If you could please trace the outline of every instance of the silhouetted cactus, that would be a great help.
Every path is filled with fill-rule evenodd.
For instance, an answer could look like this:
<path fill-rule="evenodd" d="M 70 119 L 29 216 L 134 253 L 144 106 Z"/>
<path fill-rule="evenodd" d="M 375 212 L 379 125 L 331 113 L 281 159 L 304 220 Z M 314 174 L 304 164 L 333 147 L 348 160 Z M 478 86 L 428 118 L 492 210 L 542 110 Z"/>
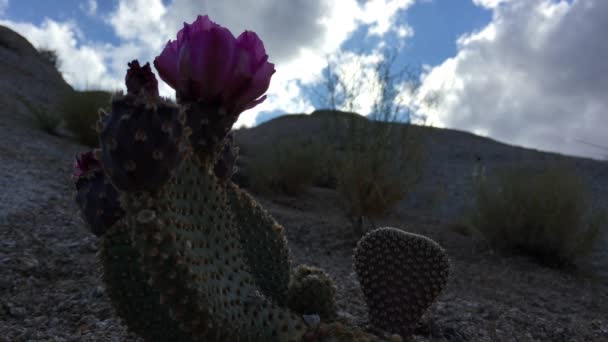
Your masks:
<path fill-rule="evenodd" d="M 368 305 L 370 320 L 373 325 L 384 330 L 404 336 L 410 335 L 419 319 L 440 293 L 447 283 L 449 270 L 449 262 L 445 251 L 436 243 L 430 239 L 419 235 L 404 232 L 394 228 L 380 228 L 367 233 L 358 243 L 354 253 L 355 269 Z"/>
<path fill-rule="evenodd" d="M 232 152 L 222 153 L 228 132 L 239 113 L 224 113 L 217 103 L 186 99 L 209 90 L 181 84 L 182 78 L 169 74 L 165 75 L 171 82 L 178 82 L 180 91 L 190 93 L 182 97 L 179 107 L 157 97 L 155 79 L 148 67 L 132 61 L 127 77 L 127 96 L 117 95 L 112 104 L 112 113 L 100 120 L 101 164 L 90 153 L 82 156 L 77 167 L 77 204 L 85 214 L 117 204 L 122 213 L 111 220 L 99 215 L 86 220 L 103 239 L 99 257 L 107 290 L 117 312 L 130 329 L 149 341 L 371 341 L 386 340 L 388 335 L 375 336 L 356 327 L 328 321 L 335 317 L 335 288 L 326 273 L 317 268 L 303 267 L 296 271 L 290 285 L 290 258 L 283 228 L 250 196 L 229 180 Z M 441 291 L 447 277 L 448 263 L 444 251 L 430 239 L 392 229 L 379 229 L 362 238 L 355 253 L 355 266 L 370 308 L 372 323 L 392 333 L 410 334 L 412 326 Z M 239 88 L 231 89 L 240 102 L 230 108 L 248 108 L 260 102 L 256 95 L 265 83 L 259 80 L 255 92 L 239 94 Z M 109 202 L 89 200 L 92 195 L 115 187 L 108 183 L 94 183 L 107 176 L 118 190 Z M 257 36 L 244 35 L 244 47 L 255 46 Z M 264 69 L 262 75 L 271 75 L 274 69 Z M 176 73 L 168 63 L 163 70 Z M 394 289 L 397 285 L 409 290 Z"/>

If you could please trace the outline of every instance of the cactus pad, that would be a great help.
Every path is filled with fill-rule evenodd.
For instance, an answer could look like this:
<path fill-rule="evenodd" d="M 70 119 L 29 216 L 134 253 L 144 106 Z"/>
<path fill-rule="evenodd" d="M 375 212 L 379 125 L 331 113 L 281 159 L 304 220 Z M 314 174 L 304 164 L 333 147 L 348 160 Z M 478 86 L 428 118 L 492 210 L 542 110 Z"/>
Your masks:
<path fill-rule="evenodd" d="M 147 342 L 161 342 L 165 341 L 186 342 L 191 341 L 188 335 L 181 331 L 177 322 L 170 317 L 168 305 L 160 303 L 160 292 L 148 284 L 149 275 L 142 270 L 139 253 L 132 245 L 132 241 L 124 219 L 109 228 L 103 237 L 98 256 L 106 292 L 117 314 L 131 331 L 139 335 Z"/>
<path fill-rule="evenodd" d="M 295 271 L 290 283 L 289 290 L 289 297 L 288 302 L 291 309 L 301 314 L 309 315 L 314 314 L 318 314 L 322 321 L 329 321 L 335 318 L 337 309 L 335 298 L 336 292 L 336 288 L 333 282 L 327 273 L 321 269 L 305 265 L 301 265 Z"/>
<path fill-rule="evenodd" d="M 290 253 L 285 235 L 283 226 L 278 223 L 246 192 L 231 182 L 225 184 L 228 201 L 238 223 L 237 227 L 240 241 L 246 262 L 257 284 L 264 295 L 274 302 L 280 305 L 286 305 L 291 268 Z"/>
<path fill-rule="evenodd" d="M 354 266 L 365 297 L 369 312 L 370 320 L 375 327 L 404 336 L 409 336 L 413 331 L 417 322 L 432 303 L 438 296 L 447 283 L 449 270 L 449 262 L 445 251 L 436 243 L 432 240 L 423 236 L 409 233 L 393 228 L 379 228 L 368 233 L 358 242 L 354 256 Z"/>
<path fill-rule="evenodd" d="M 123 203 L 131 217 L 130 224 L 134 242 L 143 258 L 144 269 L 151 275 L 152 283 L 161 293 L 161 297 L 171 308 L 172 318 L 181 322 L 181 328 L 192 336 L 194 340 L 217 341 L 230 341 L 240 339 L 255 341 L 282 341 L 297 340 L 306 332 L 306 323 L 294 313 L 273 303 L 261 292 L 249 270 L 241 248 L 235 220 L 227 201 L 225 192 L 210 171 L 202 168 L 200 163 L 187 158 L 178 169 L 177 176 L 154 197 L 136 194 L 127 194 Z"/>
<path fill-rule="evenodd" d="M 115 186 L 122 191 L 152 191 L 168 181 L 174 169 L 180 161 L 179 145 L 182 134 L 182 127 L 177 118 L 178 108 L 169 102 L 162 100 L 152 103 L 141 101 L 130 95 L 116 95 L 112 102 L 112 111 L 109 116 L 102 117 L 98 125 L 100 129 L 101 160 L 104 169 Z"/>

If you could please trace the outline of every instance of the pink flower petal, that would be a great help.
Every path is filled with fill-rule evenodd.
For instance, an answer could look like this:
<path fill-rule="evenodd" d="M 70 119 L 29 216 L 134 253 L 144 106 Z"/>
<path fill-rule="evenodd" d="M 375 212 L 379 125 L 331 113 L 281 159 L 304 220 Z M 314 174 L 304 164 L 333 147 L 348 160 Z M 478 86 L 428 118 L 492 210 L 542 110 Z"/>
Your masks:
<path fill-rule="evenodd" d="M 197 94 L 199 99 L 214 101 L 225 86 L 234 67 L 233 58 L 236 45 L 236 40 L 229 30 L 219 27 L 212 27 L 210 30 L 191 34 L 190 46 L 191 72 L 191 78 L 202 85 L 201 93 Z"/>
<path fill-rule="evenodd" d="M 255 32 L 249 31 L 244 31 L 237 39 L 238 46 L 249 53 L 250 56 L 251 66 L 252 69 L 256 67 L 259 62 L 266 56 L 266 54 L 263 43 L 259 38 Z"/>
<path fill-rule="evenodd" d="M 166 45 L 161 54 L 154 59 L 154 65 L 158 72 L 160 78 L 169 85 L 173 88 L 176 88 L 178 81 L 178 70 L 177 65 L 178 55 L 177 42 L 173 42 L 169 41 Z"/>
<path fill-rule="evenodd" d="M 268 88 L 270 83 L 271 77 L 276 71 L 274 67 L 274 64 L 265 62 L 256 72 L 251 80 L 247 89 L 243 93 L 239 94 L 238 98 L 234 100 L 234 108 L 253 108 L 253 106 L 249 107 L 248 106 L 249 103 L 255 100 L 266 92 Z"/>

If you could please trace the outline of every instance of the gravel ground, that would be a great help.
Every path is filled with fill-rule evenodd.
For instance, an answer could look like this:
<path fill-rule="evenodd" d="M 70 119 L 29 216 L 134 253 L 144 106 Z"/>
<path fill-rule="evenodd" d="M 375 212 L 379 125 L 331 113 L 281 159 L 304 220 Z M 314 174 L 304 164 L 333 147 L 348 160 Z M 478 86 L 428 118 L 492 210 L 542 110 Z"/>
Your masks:
<path fill-rule="evenodd" d="M 73 187 L 69 178 L 73 156 L 85 148 L 62 138 L 53 137 L 6 121 L 0 124 L 0 186 L 5 189 L 0 198 L 0 341 L 139 341 L 136 337 L 128 333 L 114 313 L 104 290 L 96 264 L 97 239 L 85 229 L 73 203 Z M 498 256 L 476 238 L 461 235 L 449 229 L 437 218 L 414 215 L 396 214 L 378 223 L 425 234 L 435 239 L 447 249 L 451 257 L 452 275 L 447 289 L 424 317 L 414 336 L 414 341 L 608 341 L 608 284 L 590 265 L 585 272 L 566 272 L 544 268 L 524 258 Z M 341 214 L 336 193 L 326 189 L 314 188 L 296 198 L 279 196 L 261 198 L 261 202 L 286 228 L 295 264 L 304 263 L 321 266 L 335 279 L 339 290 L 338 302 L 342 315 L 354 322 L 365 323 L 366 315 L 362 296 L 352 271 L 351 254 L 358 237 Z"/>

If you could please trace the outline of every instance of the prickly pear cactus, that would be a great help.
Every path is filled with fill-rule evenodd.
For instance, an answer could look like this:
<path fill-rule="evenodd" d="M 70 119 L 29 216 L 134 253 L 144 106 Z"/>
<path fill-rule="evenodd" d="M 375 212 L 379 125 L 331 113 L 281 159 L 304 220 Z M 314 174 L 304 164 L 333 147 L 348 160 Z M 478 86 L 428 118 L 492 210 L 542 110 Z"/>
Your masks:
<path fill-rule="evenodd" d="M 449 263 L 445 251 L 436 243 L 432 240 L 423 236 L 409 233 L 393 228 L 380 228 L 368 233 L 358 242 L 354 255 L 355 270 L 363 291 L 368 306 L 371 323 L 375 326 L 387 331 L 405 336 L 409 336 L 422 315 L 437 297 L 447 283 L 449 270 Z"/>
<path fill-rule="evenodd" d="M 319 269 L 303 266 L 292 275 L 289 251 L 283 228 L 248 194 L 230 181 L 236 159 L 236 147 L 227 135 L 241 112 L 263 101 L 274 66 L 268 62 L 259 38 L 248 30 L 236 39 L 224 28 L 199 15 L 196 25 L 185 25 L 176 42 L 170 42 L 154 63 L 162 78 L 177 90 L 178 105 L 159 97 L 156 79 L 147 63 L 142 68 L 137 61 L 130 62 L 126 77 L 127 93 L 114 95 L 110 113 L 101 113 L 99 122 L 100 150 L 83 154 L 75 164 L 76 201 L 84 219 L 101 240 L 100 265 L 107 292 L 118 314 L 129 328 L 147 341 L 340 341 L 397 341 L 401 338 L 390 334 L 411 335 L 412 327 L 444 287 L 447 279 L 448 262 L 444 250 L 430 239 L 392 229 L 379 229 L 368 234 L 359 243 L 355 252 L 355 267 L 370 310 L 371 323 L 377 327 L 375 334 L 335 321 L 335 287 L 326 273 Z M 239 66 L 223 65 L 223 74 L 196 57 L 211 56 L 214 63 L 240 62 Z M 228 59 L 216 54 L 233 49 L 243 58 Z M 196 40 L 208 48 L 181 49 Z M 204 71 L 208 66 L 212 69 L 187 78 L 186 71 Z M 203 50 L 212 55 L 197 55 Z"/>

